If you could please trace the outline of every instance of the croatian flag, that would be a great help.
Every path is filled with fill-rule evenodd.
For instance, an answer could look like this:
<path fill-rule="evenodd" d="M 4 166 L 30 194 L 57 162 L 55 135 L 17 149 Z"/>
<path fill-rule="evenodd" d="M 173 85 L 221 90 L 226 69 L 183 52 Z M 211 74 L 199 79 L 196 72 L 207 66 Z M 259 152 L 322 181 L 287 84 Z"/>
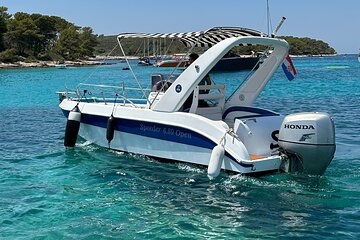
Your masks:
<path fill-rule="evenodd" d="M 285 74 L 289 81 L 293 80 L 297 75 L 296 69 L 295 68 L 289 55 L 287 55 L 282 64 L 282 68 Z"/>

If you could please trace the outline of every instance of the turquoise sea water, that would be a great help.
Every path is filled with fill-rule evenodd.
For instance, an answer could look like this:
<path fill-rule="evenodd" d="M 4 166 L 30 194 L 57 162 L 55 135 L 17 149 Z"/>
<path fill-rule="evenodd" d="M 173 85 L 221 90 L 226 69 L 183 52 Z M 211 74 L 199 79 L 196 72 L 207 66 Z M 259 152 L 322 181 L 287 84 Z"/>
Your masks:
<path fill-rule="evenodd" d="M 324 175 L 320 178 L 297 175 L 279 174 L 260 177 L 252 177 L 223 173 L 216 179 L 211 181 L 207 177 L 205 168 L 179 163 L 161 163 L 146 157 L 114 152 L 80 140 L 74 149 L 64 149 L 63 142 L 66 121 L 58 107 L 58 99 L 55 92 L 63 90 L 65 84 L 72 89 L 80 82 L 97 83 L 119 83 L 128 76 L 129 71 L 122 71 L 123 63 L 108 66 L 59 69 L 26 69 L 0 70 L 0 239 L 257 239 L 360 239 L 360 229 L 360 66 L 355 55 L 333 57 L 295 58 L 294 63 L 298 71 L 298 79 L 288 82 L 280 69 L 257 101 L 256 105 L 285 114 L 309 111 L 327 111 L 335 119 L 337 148 L 335 158 Z M 142 68 L 138 79 L 145 83 L 149 83 L 149 68 Z M 222 79 L 231 78 L 232 74 L 224 74 Z"/>

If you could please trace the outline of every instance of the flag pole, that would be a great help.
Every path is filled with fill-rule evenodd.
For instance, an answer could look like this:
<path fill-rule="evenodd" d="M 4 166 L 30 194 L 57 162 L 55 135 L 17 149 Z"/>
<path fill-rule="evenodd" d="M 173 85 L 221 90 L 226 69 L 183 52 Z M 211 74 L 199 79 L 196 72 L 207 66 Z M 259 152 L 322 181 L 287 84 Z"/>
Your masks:
<path fill-rule="evenodd" d="M 271 35 L 271 37 L 275 37 L 278 31 L 282 25 L 283 23 L 286 19 L 287 18 L 283 16 L 276 28 Z"/>

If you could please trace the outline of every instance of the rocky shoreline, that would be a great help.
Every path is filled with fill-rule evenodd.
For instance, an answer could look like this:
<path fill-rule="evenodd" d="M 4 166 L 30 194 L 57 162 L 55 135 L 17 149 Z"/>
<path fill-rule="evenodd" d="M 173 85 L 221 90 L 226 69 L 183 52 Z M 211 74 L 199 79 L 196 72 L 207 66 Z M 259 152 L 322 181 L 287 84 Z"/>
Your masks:
<path fill-rule="evenodd" d="M 27 62 L 23 62 L 21 61 L 13 63 L 0 63 L 0 69 L 22 68 L 53 68 L 61 66 L 61 68 L 72 67 L 88 66 L 101 65 L 106 65 L 107 63 L 101 61 L 87 60 L 83 60 L 81 61 L 66 61 L 62 63 L 57 62 L 53 61 L 47 61 Z"/>
<path fill-rule="evenodd" d="M 4 63 L 0 62 L 0 69 L 24 68 L 58 68 L 75 67 L 88 66 L 103 65 L 107 65 L 111 64 L 104 61 L 105 60 L 122 60 L 125 58 L 121 56 L 106 57 L 100 56 L 96 56 L 95 58 L 87 60 L 75 61 L 66 61 L 62 63 L 61 63 L 54 61 L 43 61 L 29 62 L 25 62 L 21 61 L 13 63 Z M 344 54 L 331 54 L 325 55 L 289 55 L 294 58 L 301 57 L 324 57 L 342 55 Z M 128 59 L 138 59 L 139 57 L 130 56 Z"/>

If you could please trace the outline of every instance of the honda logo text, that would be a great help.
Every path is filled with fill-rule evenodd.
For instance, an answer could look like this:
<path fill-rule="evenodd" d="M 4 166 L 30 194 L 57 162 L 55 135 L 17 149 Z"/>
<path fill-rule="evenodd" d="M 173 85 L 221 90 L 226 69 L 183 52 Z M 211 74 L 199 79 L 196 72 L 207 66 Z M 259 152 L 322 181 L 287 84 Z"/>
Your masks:
<path fill-rule="evenodd" d="M 290 124 L 286 124 L 285 123 L 284 128 L 293 129 L 315 129 L 313 125 L 300 125 Z"/>

